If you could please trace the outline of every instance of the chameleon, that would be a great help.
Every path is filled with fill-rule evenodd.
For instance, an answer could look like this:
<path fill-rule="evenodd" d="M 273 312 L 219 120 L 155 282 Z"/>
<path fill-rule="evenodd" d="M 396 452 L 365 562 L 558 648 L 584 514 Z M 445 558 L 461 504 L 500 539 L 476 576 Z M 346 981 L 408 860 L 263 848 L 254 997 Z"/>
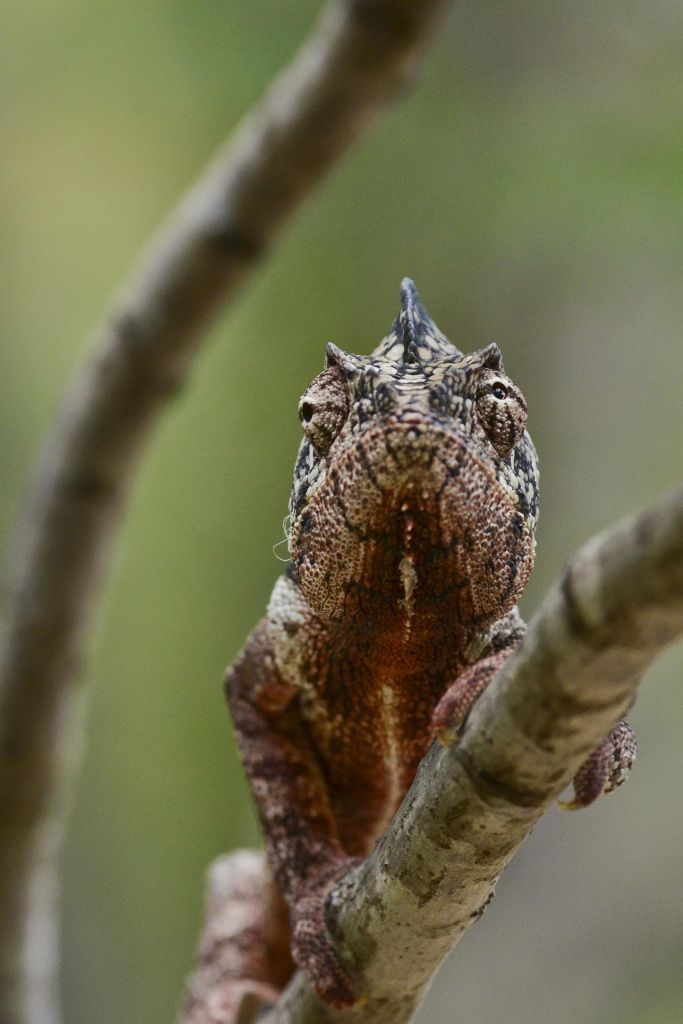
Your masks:
<path fill-rule="evenodd" d="M 239 749 L 259 814 L 273 878 L 288 907 L 291 954 L 319 998 L 333 1007 L 351 1006 L 359 996 L 335 954 L 325 926 L 325 903 L 334 885 L 367 856 L 392 819 L 432 742 L 456 742 L 473 704 L 522 639 L 526 628 L 516 606 L 533 567 L 538 506 L 538 461 L 527 427 L 527 404 L 519 387 L 505 374 L 500 350 L 494 342 L 466 355 L 445 337 L 424 308 L 411 279 L 402 280 L 400 312 L 390 332 L 370 355 L 351 354 L 328 342 L 325 367 L 303 394 L 298 409 L 303 435 L 296 463 L 289 506 L 289 569 L 276 581 L 268 608 L 226 676 L 226 690 Z M 623 719 L 576 774 L 570 808 L 583 808 L 627 779 L 637 746 L 631 726 Z"/>

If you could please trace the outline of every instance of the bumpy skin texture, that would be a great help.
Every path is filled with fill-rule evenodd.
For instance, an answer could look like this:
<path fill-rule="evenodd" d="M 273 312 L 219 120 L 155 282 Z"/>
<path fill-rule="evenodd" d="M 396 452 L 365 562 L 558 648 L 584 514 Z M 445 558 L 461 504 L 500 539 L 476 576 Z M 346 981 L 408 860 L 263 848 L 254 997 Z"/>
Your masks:
<path fill-rule="evenodd" d="M 526 404 L 520 391 L 504 373 L 500 351 L 494 343 L 465 356 L 444 337 L 423 308 L 410 280 L 402 283 L 400 315 L 392 330 L 371 356 L 357 356 L 327 345 L 327 366 L 306 391 L 298 407 L 304 436 L 297 460 L 290 503 L 290 570 L 277 581 L 267 613 L 227 675 L 227 691 L 243 760 L 259 811 L 274 876 L 290 907 L 293 958 L 305 971 L 319 996 L 334 1006 L 348 1005 L 357 997 L 327 938 L 324 903 L 335 882 L 371 850 L 393 816 L 435 734 L 448 743 L 456 738 L 474 701 L 522 638 L 525 627 L 515 607 L 532 569 L 538 501 L 537 457 L 526 429 Z M 574 806 L 583 806 L 623 781 L 635 753 L 630 727 L 623 722 L 578 773 Z"/>

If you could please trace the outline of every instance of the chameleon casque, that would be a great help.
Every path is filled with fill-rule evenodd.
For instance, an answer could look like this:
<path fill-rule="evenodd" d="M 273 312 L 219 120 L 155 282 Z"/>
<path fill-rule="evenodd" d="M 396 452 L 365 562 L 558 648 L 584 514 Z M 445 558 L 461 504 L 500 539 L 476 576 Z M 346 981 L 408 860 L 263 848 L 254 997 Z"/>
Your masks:
<path fill-rule="evenodd" d="M 369 357 L 349 354 L 328 343 L 326 367 L 302 396 L 298 409 L 304 435 L 296 463 L 290 503 L 288 571 L 276 583 L 266 615 L 227 674 L 227 693 L 241 754 L 259 812 L 273 876 L 289 907 L 291 951 L 320 998 L 335 1006 L 349 1005 L 357 997 L 328 940 L 324 919 L 325 901 L 336 882 L 369 853 L 388 825 L 435 736 L 448 743 L 456 737 L 473 703 L 522 638 L 525 626 L 515 606 L 533 567 L 538 501 L 537 457 L 526 428 L 527 406 L 520 390 L 504 373 L 500 349 L 493 343 L 466 356 L 447 340 L 423 308 L 411 280 L 402 281 L 400 314 L 389 334 Z M 582 807 L 624 782 L 636 753 L 631 727 L 622 720 L 577 773 L 571 807 Z"/>

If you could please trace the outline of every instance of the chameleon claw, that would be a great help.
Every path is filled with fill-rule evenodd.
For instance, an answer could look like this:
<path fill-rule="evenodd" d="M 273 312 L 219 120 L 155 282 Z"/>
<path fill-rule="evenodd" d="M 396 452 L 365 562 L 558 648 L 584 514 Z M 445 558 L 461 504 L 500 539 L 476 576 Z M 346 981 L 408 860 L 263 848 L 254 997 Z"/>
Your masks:
<path fill-rule="evenodd" d="M 440 742 L 442 746 L 447 747 L 455 746 L 459 742 L 460 736 L 458 731 L 451 727 L 444 727 L 437 730 L 435 734 L 436 739 Z"/>
<path fill-rule="evenodd" d="M 558 801 L 557 805 L 560 810 L 565 811 L 574 811 L 583 809 L 586 805 L 575 797 L 573 799 L 562 801 Z"/>

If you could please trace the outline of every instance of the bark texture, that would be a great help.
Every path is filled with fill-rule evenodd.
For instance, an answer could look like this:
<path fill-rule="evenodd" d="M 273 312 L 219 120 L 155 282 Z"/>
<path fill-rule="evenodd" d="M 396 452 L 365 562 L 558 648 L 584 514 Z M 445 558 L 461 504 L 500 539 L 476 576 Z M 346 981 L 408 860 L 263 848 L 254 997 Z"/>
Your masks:
<path fill-rule="evenodd" d="M 181 386 L 210 317 L 231 295 L 267 249 L 283 223 L 410 77 L 439 14 L 448 6 L 445 0 L 338 0 L 327 7 L 308 43 L 189 193 L 146 252 L 92 340 L 92 354 L 70 388 L 57 421 L 44 446 L 9 555 L 4 644 L 0 664 L 0 1017 L 5 1024 L 54 1024 L 59 1019 L 56 986 L 55 864 L 61 844 L 67 784 L 79 739 L 80 699 L 74 681 L 116 528 L 143 444 L 162 409 Z"/>

